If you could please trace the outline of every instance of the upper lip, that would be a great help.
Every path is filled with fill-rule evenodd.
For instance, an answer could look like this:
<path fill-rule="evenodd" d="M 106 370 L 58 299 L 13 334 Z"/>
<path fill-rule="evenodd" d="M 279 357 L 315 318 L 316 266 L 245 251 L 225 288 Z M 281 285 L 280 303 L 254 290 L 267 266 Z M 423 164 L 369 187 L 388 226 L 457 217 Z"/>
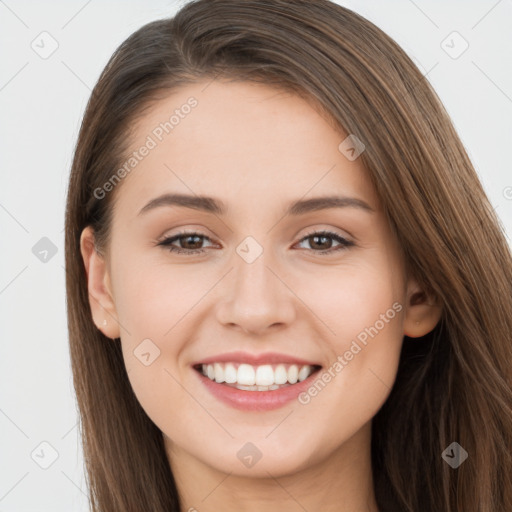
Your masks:
<path fill-rule="evenodd" d="M 321 366 L 318 363 L 295 357 L 290 355 L 272 352 L 268 352 L 259 354 L 255 354 L 239 351 L 228 352 L 209 357 L 193 363 L 193 366 L 204 364 L 212 364 L 218 362 L 231 362 L 244 363 L 256 366 L 267 364 L 293 364 L 302 365 Z"/>

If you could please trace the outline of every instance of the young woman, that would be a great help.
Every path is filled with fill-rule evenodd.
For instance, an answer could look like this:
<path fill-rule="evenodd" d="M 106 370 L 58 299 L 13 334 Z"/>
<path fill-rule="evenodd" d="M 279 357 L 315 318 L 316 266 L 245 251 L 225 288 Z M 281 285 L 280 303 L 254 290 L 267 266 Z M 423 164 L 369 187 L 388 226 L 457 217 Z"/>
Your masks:
<path fill-rule="evenodd" d="M 461 142 L 433 89 L 403 51 L 377 27 L 349 10 L 327 1 L 281 0 L 197 0 L 185 5 L 174 18 L 150 23 L 129 37 L 114 54 L 94 89 L 81 128 L 70 179 L 66 224 L 66 259 L 70 346 L 92 510 L 99 512 L 191 511 L 492 512 L 512 511 L 512 258 L 504 235 Z"/>

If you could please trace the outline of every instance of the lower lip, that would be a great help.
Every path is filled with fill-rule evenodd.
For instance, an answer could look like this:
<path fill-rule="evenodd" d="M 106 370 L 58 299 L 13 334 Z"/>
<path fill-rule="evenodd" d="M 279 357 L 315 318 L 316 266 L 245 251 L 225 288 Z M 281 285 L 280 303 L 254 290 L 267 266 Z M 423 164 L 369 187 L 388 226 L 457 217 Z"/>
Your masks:
<path fill-rule="evenodd" d="M 279 389 L 268 391 L 248 391 L 242 390 L 213 381 L 198 371 L 194 370 L 202 382 L 211 393 L 217 398 L 228 405 L 237 409 L 249 411 L 264 411 L 277 409 L 294 400 L 309 387 L 318 374 L 319 370 L 316 371 L 303 381 Z"/>

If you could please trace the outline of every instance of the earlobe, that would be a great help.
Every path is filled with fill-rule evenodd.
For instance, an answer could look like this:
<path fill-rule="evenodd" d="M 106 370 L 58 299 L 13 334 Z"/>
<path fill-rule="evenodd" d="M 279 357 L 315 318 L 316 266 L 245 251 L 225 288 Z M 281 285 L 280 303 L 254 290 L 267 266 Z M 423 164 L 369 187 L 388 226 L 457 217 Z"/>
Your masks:
<path fill-rule="evenodd" d="M 94 232 L 89 225 L 83 230 L 80 240 L 80 248 L 86 271 L 89 300 L 93 320 L 99 330 L 106 336 L 113 339 L 120 337 L 120 330 L 110 281 L 110 277 L 104 257 L 97 252 L 94 240 Z"/>
<path fill-rule="evenodd" d="M 414 338 L 424 336 L 433 330 L 441 318 L 442 308 L 433 298 L 426 294 L 413 279 L 409 283 L 407 293 L 407 302 L 404 321 L 404 335 Z"/>

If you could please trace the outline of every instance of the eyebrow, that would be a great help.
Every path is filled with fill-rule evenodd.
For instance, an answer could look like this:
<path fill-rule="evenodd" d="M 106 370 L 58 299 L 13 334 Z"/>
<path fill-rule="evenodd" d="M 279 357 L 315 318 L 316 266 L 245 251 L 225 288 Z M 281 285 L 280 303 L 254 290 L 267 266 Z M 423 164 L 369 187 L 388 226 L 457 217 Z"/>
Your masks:
<path fill-rule="evenodd" d="M 175 206 L 189 208 L 206 212 L 218 215 L 225 215 L 227 212 L 227 206 L 220 200 L 207 196 L 168 193 L 157 197 L 151 200 L 140 210 L 139 215 L 157 208 Z M 363 200 L 354 197 L 338 196 L 323 196 L 304 200 L 295 201 L 288 205 L 285 215 L 289 215 L 296 216 L 331 208 L 341 208 L 350 207 L 359 209 L 370 212 L 376 211 Z"/>

